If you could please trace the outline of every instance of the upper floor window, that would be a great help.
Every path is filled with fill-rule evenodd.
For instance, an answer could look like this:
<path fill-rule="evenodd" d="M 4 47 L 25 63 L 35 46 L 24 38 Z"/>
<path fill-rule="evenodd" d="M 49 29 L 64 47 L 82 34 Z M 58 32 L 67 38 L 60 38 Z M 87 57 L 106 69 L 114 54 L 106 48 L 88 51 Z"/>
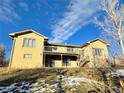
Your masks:
<path fill-rule="evenodd" d="M 36 40 L 35 39 L 25 38 L 24 37 L 23 43 L 23 47 L 35 47 L 36 43 Z"/>
<path fill-rule="evenodd" d="M 70 53 L 74 52 L 74 49 L 70 47 L 67 47 L 67 52 L 72 52 Z"/>
<path fill-rule="evenodd" d="M 93 55 L 96 56 L 102 56 L 103 55 L 102 51 L 103 53 L 103 49 L 97 48 L 93 48 Z"/>

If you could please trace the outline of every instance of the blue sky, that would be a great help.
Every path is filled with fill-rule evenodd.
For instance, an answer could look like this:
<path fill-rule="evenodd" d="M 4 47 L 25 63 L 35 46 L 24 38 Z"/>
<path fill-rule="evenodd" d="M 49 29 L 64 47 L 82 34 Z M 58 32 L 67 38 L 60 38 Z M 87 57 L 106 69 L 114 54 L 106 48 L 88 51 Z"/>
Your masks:
<path fill-rule="evenodd" d="M 12 41 L 9 37 L 9 33 L 23 30 L 27 29 L 31 29 L 35 30 L 40 33 L 46 36 L 50 39 L 51 42 L 62 43 L 67 43 L 77 45 L 81 45 L 86 42 L 93 39 L 100 37 L 101 33 L 101 30 L 92 23 L 93 19 L 94 16 L 99 15 L 99 8 L 98 10 L 99 2 L 101 0 L 0 0 L 0 43 L 5 44 L 7 47 L 7 56 L 8 58 L 11 50 L 12 42 Z"/>

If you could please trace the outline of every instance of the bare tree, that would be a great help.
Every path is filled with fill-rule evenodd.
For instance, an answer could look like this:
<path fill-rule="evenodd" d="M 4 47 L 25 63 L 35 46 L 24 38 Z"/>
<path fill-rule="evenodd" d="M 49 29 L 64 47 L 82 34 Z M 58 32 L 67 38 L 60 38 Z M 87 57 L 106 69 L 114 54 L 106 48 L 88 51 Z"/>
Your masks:
<path fill-rule="evenodd" d="M 103 20 L 99 20 L 99 19 L 97 16 L 95 19 L 95 24 L 102 28 L 103 30 L 105 36 L 106 34 L 107 38 L 108 36 L 110 40 L 111 37 L 111 40 L 115 41 L 117 40 L 118 45 L 119 45 L 123 55 L 124 55 L 124 46 L 123 41 L 124 25 L 124 5 L 119 2 L 121 1 L 117 0 L 103 0 L 101 4 L 101 8 L 100 9 L 105 12 L 106 15 L 105 15 Z"/>
<path fill-rule="evenodd" d="M 6 56 L 5 58 L 6 54 L 6 46 L 1 44 L 0 47 L 0 66 L 4 66 L 6 63 Z"/>

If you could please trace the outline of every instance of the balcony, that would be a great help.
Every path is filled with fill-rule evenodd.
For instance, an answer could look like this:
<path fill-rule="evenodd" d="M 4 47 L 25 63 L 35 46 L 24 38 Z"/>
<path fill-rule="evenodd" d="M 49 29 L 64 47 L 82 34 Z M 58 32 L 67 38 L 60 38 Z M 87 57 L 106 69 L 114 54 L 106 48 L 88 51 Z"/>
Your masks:
<path fill-rule="evenodd" d="M 61 53 L 74 54 L 78 54 L 78 49 L 74 48 L 63 47 L 53 46 L 45 46 L 44 49 L 45 54 L 46 52 L 49 53 Z"/>

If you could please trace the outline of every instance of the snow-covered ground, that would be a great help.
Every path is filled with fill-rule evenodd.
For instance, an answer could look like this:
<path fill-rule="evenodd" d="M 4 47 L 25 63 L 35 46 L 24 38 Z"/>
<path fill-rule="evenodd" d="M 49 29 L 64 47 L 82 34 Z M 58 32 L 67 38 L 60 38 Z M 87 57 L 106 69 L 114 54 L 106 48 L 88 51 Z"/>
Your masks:
<path fill-rule="evenodd" d="M 21 93 L 21 92 L 32 93 L 41 93 L 45 92 L 50 93 L 54 93 L 58 88 L 58 80 L 54 81 L 52 81 L 54 82 L 50 84 L 48 81 L 46 84 L 46 81 L 41 79 L 38 79 L 36 82 L 32 81 L 24 81 L 16 83 L 14 83 L 9 86 L 0 86 L 0 93 L 4 92 L 11 93 L 15 92 L 16 93 L 16 92 Z M 62 76 L 62 82 L 64 82 L 64 85 L 62 85 L 63 88 L 66 87 L 80 86 L 80 85 L 82 82 L 91 84 L 97 84 L 98 82 L 87 78 L 85 77 L 72 76 L 68 77 Z M 108 77 L 119 77 L 124 78 L 124 69 L 122 69 L 114 72 L 108 73 L 105 75 Z"/>
<path fill-rule="evenodd" d="M 13 93 L 15 90 L 15 92 L 19 92 L 34 93 L 43 93 L 41 92 L 54 93 L 57 89 L 57 84 L 56 80 L 54 84 L 49 84 L 44 81 L 46 80 L 38 80 L 38 82 L 31 82 L 33 81 L 29 82 L 31 81 L 27 82 L 25 81 L 17 83 L 14 83 L 9 86 L 4 87 L 0 87 L 0 93 L 2 92 L 6 92 Z M 84 77 L 76 77 L 72 76 L 70 77 L 64 77 L 63 76 L 62 81 L 66 82 L 65 83 L 63 87 L 67 87 L 70 86 L 68 87 L 75 85 L 75 86 L 79 86 L 81 82 L 90 83 L 94 82 L 94 81 Z"/>
<path fill-rule="evenodd" d="M 116 77 L 124 79 L 124 69 L 121 69 L 114 72 L 108 73 L 105 75 L 108 77 Z"/>
<path fill-rule="evenodd" d="M 65 83 L 66 81 L 65 85 L 71 86 L 76 85 L 76 86 L 80 85 L 81 82 L 89 83 L 93 83 L 94 81 L 84 77 L 78 77 L 70 76 L 72 77 L 65 78 Z"/>

